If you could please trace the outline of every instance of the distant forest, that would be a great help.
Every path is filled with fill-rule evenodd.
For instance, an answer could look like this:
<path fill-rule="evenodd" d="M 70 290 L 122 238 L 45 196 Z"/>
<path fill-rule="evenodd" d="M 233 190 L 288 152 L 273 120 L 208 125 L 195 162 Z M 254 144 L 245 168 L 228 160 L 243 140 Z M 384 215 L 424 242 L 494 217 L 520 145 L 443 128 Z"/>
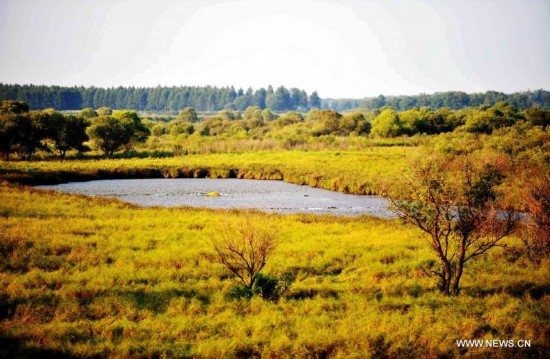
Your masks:
<path fill-rule="evenodd" d="M 271 85 L 267 89 L 261 88 L 255 91 L 251 88 L 246 90 L 229 87 L 192 87 L 188 86 L 178 87 L 161 87 L 145 88 L 127 87 L 107 88 L 85 87 L 72 87 L 0 84 L 0 100 L 16 100 L 26 102 L 31 109 L 55 108 L 57 110 L 79 110 L 83 108 L 93 108 L 108 107 L 114 109 L 131 109 L 140 111 L 163 112 L 178 112 L 184 108 L 191 107 L 198 111 L 238 110 L 243 111 L 250 106 L 257 106 L 263 109 L 268 108 L 273 111 L 284 112 L 291 110 L 307 111 L 311 108 L 320 108 L 321 100 L 316 91 L 309 95 L 303 90 L 295 88 L 288 89 L 282 86 L 274 90 Z"/>
<path fill-rule="evenodd" d="M 506 94 L 501 92 L 489 91 L 482 93 L 476 93 L 468 94 L 464 92 L 455 91 L 447 92 L 440 92 L 432 94 L 422 94 L 411 96 L 380 96 L 361 99 L 322 99 L 321 104 L 323 109 L 330 109 L 338 111 L 344 111 L 359 108 L 376 109 L 388 106 L 400 111 L 404 111 L 416 108 L 426 107 L 434 110 L 442 108 L 448 108 L 453 110 L 457 110 L 469 107 L 477 107 L 481 105 L 492 106 L 499 102 L 505 102 L 519 109 L 526 109 L 536 106 L 546 109 L 550 109 L 550 92 L 541 89 L 533 91 L 518 92 L 511 94 Z"/>
<path fill-rule="evenodd" d="M 312 108 L 331 109 L 338 111 L 344 111 L 358 108 L 375 109 L 390 106 L 397 110 L 403 111 L 415 108 L 427 107 L 433 110 L 446 107 L 455 110 L 483 105 L 492 106 L 498 102 L 506 102 L 519 109 L 526 109 L 536 105 L 550 110 L 550 91 L 541 90 L 530 91 L 507 94 L 493 91 L 469 94 L 462 92 L 444 92 L 432 94 L 423 94 L 412 96 L 382 96 L 360 99 L 321 99 L 316 91 L 309 95 L 303 90 L 292 88 L 288 89 L 282 86 L 275 90 L 270 86 L 266 89 L 262 88 L 255 90 L 251 88 L 245 90 L 232 87 L 193 87 L 189 86 L 177 87 L 153 87 L 149 88 L 131 87 L 104 88 L 90 87 L 64 87 L 56 86 L 0 84 L 0 100 L 16 100 L 26 102 L 32 110 L 54 108 L 58 110 L 79 110 L 83 108 L 93 108 L 108 107 L 114 109 L 129 109 L 154 112 L 178 112 L 187 106 L 199 111 L 238 110 L 243 111 L 249 106 L 255 106 L 277 112 L 284 112 L 292 110 L 307 111 Z"/>

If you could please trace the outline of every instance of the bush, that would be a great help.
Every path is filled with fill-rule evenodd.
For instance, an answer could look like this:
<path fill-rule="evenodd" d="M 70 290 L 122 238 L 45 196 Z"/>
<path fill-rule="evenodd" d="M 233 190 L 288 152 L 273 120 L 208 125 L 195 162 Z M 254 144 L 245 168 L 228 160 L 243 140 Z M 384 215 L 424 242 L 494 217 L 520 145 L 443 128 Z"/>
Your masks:
<path fill-rule="evenodd" d="M 280 294 L 278 290 L 279 279 L 274 276 L 265 275 L 259 272 L 256 276 L 256 280 L 254 284 L 254 289 L 253 287 L 254 294 L 260 295 L 263 299 L 275 301 L 279 300 Z"/>
<path fill-rule="evenodd" d="M 250 299 L 253 295 L 254 294 L 252 290 L 245 286 L 241 285 L 233 285 L 230 289 L 225 295 L 226 300 L 234 301 L 244 299 Z"/>
<path fill-rule="evenodd" d="M 227 300 L 233 300 L 250 299 L 252 296 L 257 295 L 261 296 L 265 300 L 278 301 L 290 287 L 295 280 L 295 276 L 293 273 L 287 272 L 280 277 L 267 275 L 260 273 L 256 274 L 254 285 L 252 289 L 242 285 L 236 285 L 232 286 L 225 296 Z"/>

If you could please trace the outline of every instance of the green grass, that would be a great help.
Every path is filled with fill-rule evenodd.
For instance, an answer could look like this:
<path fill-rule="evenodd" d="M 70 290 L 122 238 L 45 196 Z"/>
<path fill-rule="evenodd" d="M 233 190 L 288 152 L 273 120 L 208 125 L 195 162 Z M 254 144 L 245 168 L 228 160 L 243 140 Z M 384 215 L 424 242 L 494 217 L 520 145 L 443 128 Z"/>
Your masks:
<path fill-rule="evenodd" d="M 466 267 L 461 297 L 444 297 L 438 293 L 432 281 L 417 268 L 433 257 L 420 232 L 395 220 L 301 215 L 269 215 L 278 229 L 282 242 L 264 270 L 273 276 L 291 270 L 298 278 L 285 297 L 276 303 L 254 297 L 249 301 L 229 301 L 223 296 L 235 282 L 222 266 L 214 262 L 210 239 L 218 233 L 220 223 L 238 218 L 243 212 L 185 208 L 141 208 L 115 200 L 63 194 L 4 184 L 0 189 L 0 356 L 54 355 L 134 357 L 187 356 L 216 358 L 261 355 L 267 357 L 402 357 L 487 356 L 506 357 L 543 356 L 549 349 L 549 262 L 534 267 L 519 251 L 497 249 Z M 301 152 L 234 155 L 215 155 L 156 160 L 78 161 L 1 164 L 4 171 L 89 171 L 120 169 L 208 166 L 212 168 L 245 167 L 252 173 L 255 168 L 278 169 L 283 173 L 301 170 L 305 179 L 316 165 L 333 178 L 362 177 L 353 171 L 374 176 L 378 152 L 368 153 Z M 491 339 L 531 339 L 531 349 L 473 349 L 458 351 L 455 339 Z M 404 153 L 392 150 L 385 155 L 401 161 Z M 506 239 L 511 248 L 520 247 L 517 239 Z M 396 171 L 395 162 L 384 167 Z"/>
<path fill-rule="evenodd" d="M 292 183 L 355 194 L 379 194 L 384 181 L 396 176 L 406 170 L 405 161 L 407 155 L 416 151 L 416 147 L 372 147 L 359 151 L 270 151 L 193 155 L 170 158 L 104 159 L 67 160 L 63 162 L 54 160 L 26 162 L 24 161 L 0 162 L 0 179 L 32 184 L 55 183 L 66 181 L 112 178 L 185 177 L 194 177 L 266 179 L 284 180 Z"/>

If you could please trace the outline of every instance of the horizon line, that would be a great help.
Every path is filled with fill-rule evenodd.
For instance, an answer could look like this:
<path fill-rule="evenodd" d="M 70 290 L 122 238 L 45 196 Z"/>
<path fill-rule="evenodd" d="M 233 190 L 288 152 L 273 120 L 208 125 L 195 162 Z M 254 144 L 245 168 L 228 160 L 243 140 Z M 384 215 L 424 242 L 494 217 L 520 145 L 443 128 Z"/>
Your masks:
<path fill-rule="evenodd" d="M 5 83 L 0 81 L 0 85 L 15 86 L 57 87 L 66 88 L 87 88 L 106 89 L 129 88 L 145 89 L 164 88 L 182 88 L 186 87 L 193 88 L 229 88 L 233 87 L 236 91 L 241 90 L 246 91 L 249 89 L 256 91 L 260 89 L 266 89 L 270 86 L 275 90 L 280 87 L 288 89 L 296 88 L 305 91 L 303 88 L 293 86 L 289 87 L 282 85 L 276 87 L 270 84 L 264 87 L 254 88 L 251 86 L 245 87 L 237 87 L 233 85 L 163 85 L 159 84 L 155 86 L 147 86 L 125 85 L 111 86 L 89 85 L 69 85 L 47 84 L 23 83 L 25 84 L 15 83 Z M 524 90 L 509 92 L 501 91 L 493 89 L 482 91 L 469 92 L 462 90 L 452 90 L 428 92 L 421 92 L 413 94 L 402 94 L 396 95 L 379 93 L 381 94 L 359 97 L 322 97 L 317 90 L 313 90 L 309 94 L 316 92 L 322 100 L 358 100 L 374 98 L 381 96 L 386 98 L 399 97 L 410 97 L 424 95 L 432 95 L 446 93 L 464 93 L 468 95 L 475 94 L 483 94 L 493 92 L 508 95 L 523 93 L 529 93 L 537 91 L 543 91 L 548 92 L 548 90 L 541 88 L 533 89 L 529 88 Z"/>

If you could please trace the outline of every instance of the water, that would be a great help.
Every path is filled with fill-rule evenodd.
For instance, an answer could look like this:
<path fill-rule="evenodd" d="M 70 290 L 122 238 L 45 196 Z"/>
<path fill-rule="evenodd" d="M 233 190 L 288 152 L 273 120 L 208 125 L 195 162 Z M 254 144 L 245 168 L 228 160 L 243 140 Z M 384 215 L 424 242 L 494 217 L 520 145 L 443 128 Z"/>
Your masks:
<path fill-rule="evenodd" d="M 353 195 L 292 184 L 281 181 L 232 179 L 131 179 L 129 180 L 103 180 L 84 182 L 73 182 L 56 185 L 38 186 L 38 188 L 51 189 L 69 193 L 75 193 L 94 196 L 115 197 L 127 202 L 145 206 L 162 206 L 166 207 L 183 206 L 231 209 L 236 208 L 249 208 L 282 213 L 299 213 L 343 215 L 347 216 L 370 215 L 386 218 L 395 217 L 388 209 L 388 203 L 386 199 L 376 196 Z M 212 192 L 219 192 L 219 197 L 206 196 Z"/>

